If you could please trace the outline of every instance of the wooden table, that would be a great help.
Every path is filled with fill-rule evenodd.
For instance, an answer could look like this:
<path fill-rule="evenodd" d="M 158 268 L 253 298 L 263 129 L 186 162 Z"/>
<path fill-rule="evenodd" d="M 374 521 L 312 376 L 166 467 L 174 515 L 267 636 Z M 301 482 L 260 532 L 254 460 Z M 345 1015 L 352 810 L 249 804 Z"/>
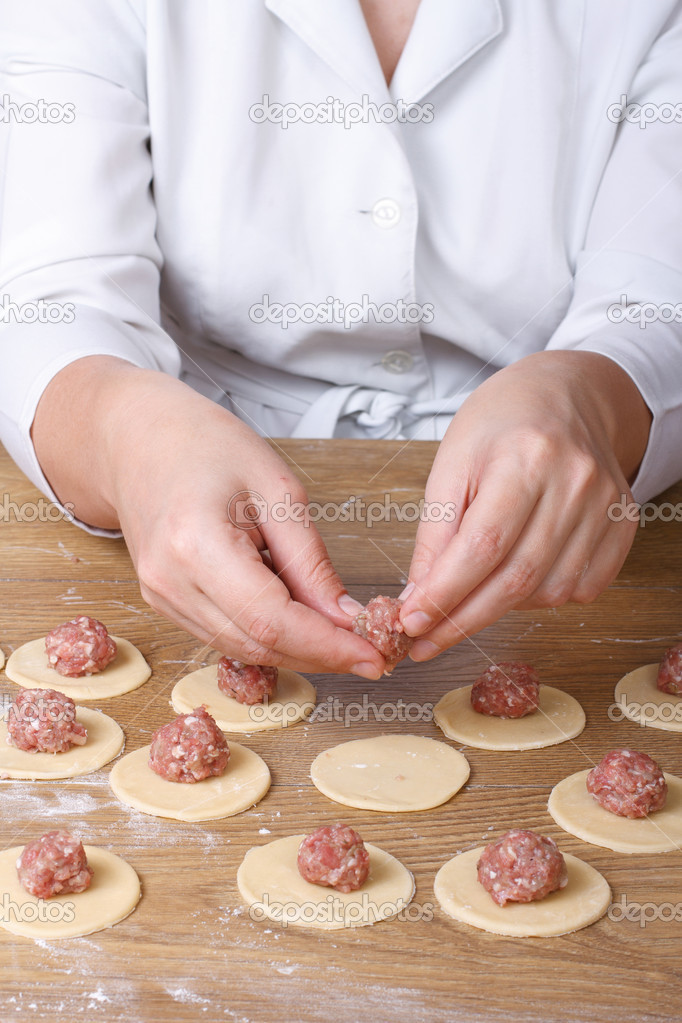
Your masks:
<path fill-rule="evenodd" d="M 619 855 L 581 842 L 558 830 L 545 809 L 549 790 L 561 777 L 590 765 L 608 749 L 621 745 L 646 750 L 673 773 L 682 774 L 680 737 L 608 718 L 615 683 L 627 670 L 654 660 L 682 635 L 682 523 L 654 521 L 642 528 L 618 581 L 593 606 L 514 614 L 427 665 L 403 664 L 390 680 L 372 683 L 349 677 L 313 677 L 321 701 L 336 697 L 342 721 L 319 721 L 280 732 L 255 734 L 247 741 L 272 768 L 273 788 L 257 807 L 233 819 L 191 826 L 144 816 L 119 804 L 108 787 L 108 768 L 85 778 L 53 783 L 6 783 L 0 786 L 2 847 L 19 844 L 53 827 L 73 828 L 86 843 L 101 844 L 124 856 L 141 875 L 144 897 L 131 917 L 113 929 L 82 939 L 37 943 L 0 932 L 0 1018 L 8 1020 L 91 1021 L 305 1021 L 439 1023 L 482 1020 L 655 1021 L 682 1019 L 682 910 L 677 921 L 603 920 L 574 934 L 547 940 L 499 938 L 457 923 L 442 914 L 433 897 L 434 874 L 454 853 L 480 844 L 514 825 L 539 829 L 599 869 L 611 884 L 615 902 L 682 905 L 682 852 L 650 857 Z M 585 707 L 589 723 L 579 739 L 545 750 L 505 755 L 467 748 L 472 777 L 464 790 L 447 804 L 429 812 L 395 815 L 342 809 L 318 793 L 309 780 L 309 765 L 318 751 L 351 738 L 401 731 L 441 738 L 427 711 L 452 686 L 471 682 L 489 658 L 531 660 L 545 680 L 571 692 Z M 4 455 L 0 456 L 0 577 L 0 647 L 6 653 L 78 613 L 93 614 L 139 647 L 153 668 L 153 678 L 136 693 L 100 703 L 125 729 L 128 751 L 148 743 L 152 730 L 172 718 L 168 695 L 176 679 L 207 662 L 207 652 L 198 642 L 160 618 L 143 604 L 124 542 L 92 537 L 64 522 L 16 522 L 17 515 L 31 518 L 40 496 Z M 328 933 L 251 921 L 236 890 L 236 870 L 250 846 L 346 818 L 370 841 L 392 852 L 413 871 L 424 919 Z M 312 499 L 322 502 L 361 495 L 366 501 L 418 501 L 436 446 L 427 443 L 286 441 L 281 446 L 300 471 Z M 378 592 L 399 593 L 409 564 L 414 525 L 394 520 L 369 528 L 361 522 L 321 524 L 333 559 L 353 595 L 364 601 Z M 425 705 L 425 719 L 408 724 L 369 719 L 344 728 L 344 707 L 363 700 L 389 718 L 397 700 Z M 680 486 L 660 500 L 682 501 Z M 15 687 L 1 675 L 0 689 L 10 694 Z"/>

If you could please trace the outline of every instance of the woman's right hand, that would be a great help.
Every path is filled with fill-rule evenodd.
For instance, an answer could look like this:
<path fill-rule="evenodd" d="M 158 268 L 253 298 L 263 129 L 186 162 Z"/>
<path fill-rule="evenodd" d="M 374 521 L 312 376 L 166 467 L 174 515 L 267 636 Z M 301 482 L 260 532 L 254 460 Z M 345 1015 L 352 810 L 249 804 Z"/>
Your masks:
<path fill-rule="evenodd" d="M 350 672 L 373 680 L 382 676 L 384 661 L 371 644 L 348 630 L 359 605 L 348 596 L 314 524 L 289 517 L 280 522 L 266 512 L 277 503 L 308 504 L 305 489 L 272 447 L 232 414 L 174 378 L 107 356 L 92 356 L 70 364 L 51 381 L 38 407 L 31 435 L 44 472 L 62 503 L 73 502 L 75 516 L 93 526 L 122 529 L 138 574 L 143 597 L 155 610 L 220 652 L 250 663 L 277 665 L 309 672 Z M 249 516 L 249 509 L 262 512 L 256 525 Z"/>

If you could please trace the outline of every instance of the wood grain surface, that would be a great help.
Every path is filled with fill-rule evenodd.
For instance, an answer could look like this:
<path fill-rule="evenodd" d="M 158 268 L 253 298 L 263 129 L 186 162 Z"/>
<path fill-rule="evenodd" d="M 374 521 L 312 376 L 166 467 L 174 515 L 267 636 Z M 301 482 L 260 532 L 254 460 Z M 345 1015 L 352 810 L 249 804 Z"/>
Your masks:
<path fill-rule="evenodd" d="M 630 669 L 659 659 L 664 649 L 682 637 L 682 522 L 657 520 L 642 528 L 617 582 L 591 606 L 513 614 L 425 666 L 404 662 L 389 679 L 372 684 L 352 677 L 311 676 L 325 712 L 314 722 L 245 739 L 269 764 L 274 784 L 262 803 L 239 817 L 189 826 L 148 817 L 118 804 L 108 785 L 109 767 L 87 777 L 54 783 L 0 783 L 2 848 L 23 843 L 51 828 L 64 827 L 125 857 L 142 877 L 143 898 L 135 912 L 115 928 L 86 938 L 38 943 L 0 931 L 0 1016 L 2 1021 L 219 1021 L 265 1023 L 276 1020 L 399 1023 L 473 1023 L 477 1021 L 658 1021 L 682 1019 L 682 851 L 658 856 L 626 856 L 588 845 L 560 831 L 545 810 L 550 787 L 564 776 L 593 764 L 611 747 L 628 746 L 650 753 L 670 772 L 682 775 L 682 737 L 609 716 L 615 682 Z M 125 730 L 127 752 L 148 743 L 153 730 L 173 717 L 168 698 L 175 680 L 216 658 L 197 641 L 159 617 L 143 603 L 123 540 L 91 537 L 65 521 L 50 521 L 39 495 L 2 452 L 0 459 L 0 647 L 5 654 L 79 613 L 91 614 L 137 645 L 153 668 L 152 680 L 130 695 L 96 703 Z M 576 740 L 546 750 L 501 754 L 466 748 L 472 778 L 459 795 L 433 811 L 394 815 L 344 809 L 320 795 L 309 780 L 309 764 L 320 751 L 345 740 L 399 731 L 443 738 L 430 718 L 433 705 L 451 687 L 470 683 L 492 658 L 531 660 L 545 682 L 567 689 L 585 706 L 588 727 Z M 250 847 L 341 818 L 356 826 L 367 840 L 393 853 L 415 874 L 415 918 L 354 930 L 324 933 L 251 920 L 236 888 L 236 869 Z M 457 852 L 486 842 L 514 825 L 538 829 L 599 869 L 611 885 L 615 905 L 654 906 L 624 919 L 621 908 L 579 933 L 551 939 L 516 939 L 491 936 L 447 918 L 435 902 L 432 883 L 438 868 Z M 282 441 L 280 445 L 316 502 L 419 502 L 436 447 L 430 443 Z M 398 594 L 407 574 L 415 527 L 393 515 L 389 522 L 323 522 L 319 525 L 337 567 L 353 595 L 363 601 L 379 592 Z M 680 485 L 656 502 L 682 502 Z M 0 672 L 0 693 L 11 694 L 16 687 Z"/>

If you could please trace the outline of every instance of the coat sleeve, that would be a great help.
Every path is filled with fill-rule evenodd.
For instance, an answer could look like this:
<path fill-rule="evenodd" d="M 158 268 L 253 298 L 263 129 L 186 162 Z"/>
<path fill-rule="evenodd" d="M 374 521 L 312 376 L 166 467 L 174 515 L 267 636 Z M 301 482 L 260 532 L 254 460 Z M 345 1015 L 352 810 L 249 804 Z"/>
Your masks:
<path fill-rule="evenodd" d="M 630 375 L 653 414 L 653 424 L 645 456 L 632 489 L 636 501 L 645 502 L 682 477 L 682 142 L 682 5 L 677 2 L 665 26 L 647 52 L 630 84 L 625 104 L 614 94 L 612 106 L 605 106 L 603 116 L 617 124 L 615 139 L 590 217 L 585 243 L 576 263 L 573 298 L 567 314 L 550 341 L 548 348 L 588 350 L 610 357 Z"/>
<path fill-rule="evenodd" d="M 159 288 L 162 259 L 157 242 L 145 81 L 145 35 L 142 7 L 126 0 L 0 0 L 0 421 L 0 439 L 19 466 L 50 499 L 58 502 L 41 470 L 29 434 L 39 398 L 54 375 L 77 358 L 98 354 L 115 355 L 136 365 L 177 375 L 180 361 L 177 347 L 160 325 Z"/>

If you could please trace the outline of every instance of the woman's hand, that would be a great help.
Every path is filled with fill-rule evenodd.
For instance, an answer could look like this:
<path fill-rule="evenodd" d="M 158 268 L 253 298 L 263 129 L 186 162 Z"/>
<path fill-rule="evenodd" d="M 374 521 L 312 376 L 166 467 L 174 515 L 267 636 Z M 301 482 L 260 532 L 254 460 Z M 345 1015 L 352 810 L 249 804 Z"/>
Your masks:
<path fill-rule="evenodd" d="M 556 607 L 568 601 L 586 603 L 595 599 L 619 573 L 638 527 L 631 521 L 612 521 L 607 510 L 624 495 L 631 499 L 627 478 L 633 478 L 646 447 L 652 416 L 630 377 L 609 358 L 589 352 L 548 351 L 527 357 L 489 378 L 463 403 L 440 446 L 426 487 L 426 503 L 454 502 L 458 509 L 454 522 L 420 522 L 401 618 L 408 634 L 422 637 L 412 647 L 411 658 L 424 661 L 495 621 L 512 608 Z"/>
<path fill-rule="evenodd" d="M 122 529 L 139 577 L 142 595 L 153 608 L 213 648 L 249 663 L 278 665 L 310 672 L 353 672 L 368 678 L 380 678 L 385 663 L 370 643 L 349 631 L 351 617 L 361 607 L 347 595 L 314 524 L 290 519 L 275 521 L 266 510 L 286 501 L 308 503 L 303 486 L 269 445 L 229 412 L 167 375 L 139 369 L 118 359 L 98 356 L 82 359 L 63 370 L 51 383 L 39 405 L 32 436 L 44 471 L 62 501 L 73 501 L 77 517 L 97 527 Z M 249 518 L 249 509 L 261 511 L 258 525 Z"/>

